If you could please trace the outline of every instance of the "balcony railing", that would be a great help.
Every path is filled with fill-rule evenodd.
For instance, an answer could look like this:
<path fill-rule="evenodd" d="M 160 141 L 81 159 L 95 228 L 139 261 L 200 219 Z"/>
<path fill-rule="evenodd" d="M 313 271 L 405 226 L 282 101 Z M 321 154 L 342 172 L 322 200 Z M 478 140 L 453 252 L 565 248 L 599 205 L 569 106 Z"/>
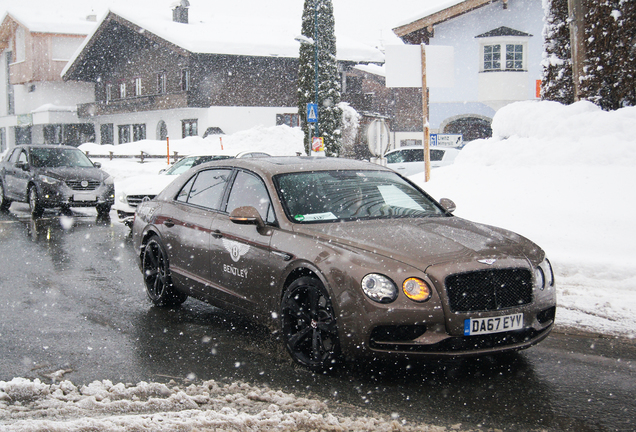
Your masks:
<path fill-rule="evenodd" d="M 94 116 L 127 113 L 142 111 L 161 110 L 188 107 L 188 98 L 186 93 L 172 93 L 170 94 L 162 94 L 116 99 L 108 101 L 101 101 L 83 104 L 78 105 L 78 116 L 81 118 L 86 118 Z"/>

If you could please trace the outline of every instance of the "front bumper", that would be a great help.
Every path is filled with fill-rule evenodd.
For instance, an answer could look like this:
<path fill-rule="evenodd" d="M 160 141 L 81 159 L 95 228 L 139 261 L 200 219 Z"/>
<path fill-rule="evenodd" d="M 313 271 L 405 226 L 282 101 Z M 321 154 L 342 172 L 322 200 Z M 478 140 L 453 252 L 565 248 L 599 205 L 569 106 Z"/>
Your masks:
<path fill-rule="evenodd" d="M 83 207 L 112 206 L 114 203 L 114 187 L 110 184 L 102 184 L 96 188 L 91 190 L 78 190 L 72 189 L 64 183 L 60 182 L 59 184 L 51 185 L 44 183 L 39 186 L 38 196 L 40 201 L 40 205 L 46 208 L 67 206 L 70 207 Z"/>
<path fill-rule="evenodd" d="M 356 314 L 339 313 L 340 341 L 342 352 L 347 358 L 368 357 L 422 356 L 445 357 L 472 356 L 524 349 L 540 342 L 548 336 L 554 326 L 556 307 L 555 286 L 540 291 L 532 286 L 532 300 L 526 304 L 485 311 L 452 311 L 444 280 L 450 274 L 448 267 L 441 266 L 428 268 L 426 273 L 407 275 L 422 278 L 434 288 L 432 297 L 426 302 L 419 304 L 409 300 L 400 292 L 397 300 L 388 304 L 375 303 L 362 294 L 355 301 L 359 307 L 345 306 L 345 310 L 358 310 Z M 464 335 L 464 321 L 473 318 L 494 318 L 512 314 L 523 314 L 523 327 L 517 330 L 479 335 Z M 502 268 L 508 267 L 527 269 L 527 260 L 509 260 L 500 264 Z M 483 270 L 483 264 L 464 263 L 461 267 L 466 271 Z M 341 296 L 351 302 L 353 298 L 351 289 Z M 403 281 L 395 279 L 398 285 Z"/>

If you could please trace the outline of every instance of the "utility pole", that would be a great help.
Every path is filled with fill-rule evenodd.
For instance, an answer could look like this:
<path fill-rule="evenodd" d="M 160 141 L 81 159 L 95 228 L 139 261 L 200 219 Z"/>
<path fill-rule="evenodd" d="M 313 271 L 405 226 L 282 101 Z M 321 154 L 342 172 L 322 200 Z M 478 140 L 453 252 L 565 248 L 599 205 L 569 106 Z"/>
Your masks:
<path fill-rule="evenodd" d="M 430 140 L 429 117 L 428 92 L 428 88 L 426 70 L 426 46 L 423 42 L 421 45 L 422 83 L 422 100 L 423 122 L 423 139 L 424 151 L 425 173 L 425 182 L 429 182 L 431 173 L 430 156 Z"/>
<path fill-rule="evenodd" d="M 586 55 L 585 36 L 585 21 L 586 9 L 584 4 L 585 0 L 568 0 L 568 9 L 570 32 L 572 63 L 574 98 L 575 102 L 581 100 L 581 87 L 580 78 L 584 75 L 583 70 Z"/>

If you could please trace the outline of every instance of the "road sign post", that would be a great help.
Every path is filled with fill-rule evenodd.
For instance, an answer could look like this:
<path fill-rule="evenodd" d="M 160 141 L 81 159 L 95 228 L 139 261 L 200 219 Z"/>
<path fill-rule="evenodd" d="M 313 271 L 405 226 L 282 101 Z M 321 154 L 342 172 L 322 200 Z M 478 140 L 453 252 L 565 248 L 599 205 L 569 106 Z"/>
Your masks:
<path fill-rule="evenodd" d="M 307 106 L 307 122 L 310 123 L 317 123 L 318 121 L 318 108 L 317 104 L 313 103 L 308 103 Z"/>

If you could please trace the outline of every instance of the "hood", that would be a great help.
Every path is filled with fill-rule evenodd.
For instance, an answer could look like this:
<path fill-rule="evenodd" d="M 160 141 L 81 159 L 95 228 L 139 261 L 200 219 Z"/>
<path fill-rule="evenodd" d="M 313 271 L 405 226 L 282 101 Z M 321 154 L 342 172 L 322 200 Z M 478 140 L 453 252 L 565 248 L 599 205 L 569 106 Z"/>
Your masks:
<path fill-rule="evenodd" d="M 94 167 L 45 167 L 37 169 L 37 174 L 50 176 L 64 181 L 71 180 L 91 180 L 104 182 L 110 175 L 98 168 Z"/>
<path fill-rule="evenodd" d="M 155 174 L 149 175 L 140 175 L 126 178 L 115 182 L 115 186 L 118 193 L 124 193 L 127 195 L 157 195 L 167 186 L 180 176 L 171 175 Z"/>
<path fill-rule="evenodd" d="M 452 262 L 471 261 L 487 258 L 516 258 L 538 260 L 542 252 L 538 246 L 521 236 L 505 230 L 471 222 L 457 217 L 434 217 L 430 218 L 410 218 L 406 219 L 356 221 L 326 224 L 317 224 L 295 225 L 294 230 L 318 237 L 322 240 L 360 249 L 402 262 L 423 271 L 430 266 Z"/>

